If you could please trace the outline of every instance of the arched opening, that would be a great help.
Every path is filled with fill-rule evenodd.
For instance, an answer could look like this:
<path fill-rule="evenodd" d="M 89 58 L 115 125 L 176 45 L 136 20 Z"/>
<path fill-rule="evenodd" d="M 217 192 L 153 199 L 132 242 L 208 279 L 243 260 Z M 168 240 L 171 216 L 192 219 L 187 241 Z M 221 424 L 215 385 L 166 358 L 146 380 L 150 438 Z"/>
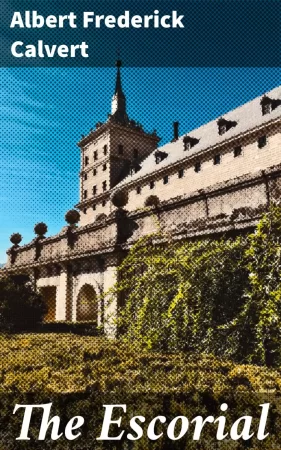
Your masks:
<path fill-rule="evenodd" d="M 46 286 L 48 287 L 44 287 L 40 288 L 40 292 L 42 295 L 47 305 L 48 309 L 47 313 L 44 318 L 44 322 L 54 322 L 56 318 L 56 287 L 54 286 Z"/>
<path fill-rule="evenodd" d="M 98 311 L 97 296 L 95 291 L 93 287 L 89 284 L 85 284 L 80 290 L 77 299 L 77 306 L 76 321 L 98 321 Z"/>

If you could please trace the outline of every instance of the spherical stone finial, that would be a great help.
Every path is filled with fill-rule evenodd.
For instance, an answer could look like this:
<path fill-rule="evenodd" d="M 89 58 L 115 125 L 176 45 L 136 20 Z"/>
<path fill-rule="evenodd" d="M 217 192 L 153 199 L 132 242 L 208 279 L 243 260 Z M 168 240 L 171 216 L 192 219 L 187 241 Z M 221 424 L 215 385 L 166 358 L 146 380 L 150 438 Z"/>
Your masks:
<path fill-rule="evenodd" d="M 151 195 L 147 197 L 145 201 L 145 207 L 151 207 L 158 208 L 160 205 L 160 199 L 155 195 Z"/>
<path fill-rule="evenodd" d="M 123 208 L 128 202 L 128 192 L 124 191 L 118 191 L 114 193 L 111 198 L 111 201 L 114 206 L 118 208 Z"/>
<path fill-rule="evenodd" d="M 78 223 L 80 219 L 80 215 L 78 211 L 76 210 L 70 210 L 66 213 L 65 218 L 66 222 L 70 225 L 74 225 Z"/>
<path fill-rule="evenodd" d="M 47 225 L 43 222 L 42 222 L 35 224 L 34 230 L 35 234 L 36 234 L 40 237 L 42 237 L 47 233 L 48 229 Z"/>
<path fill-rule="evenodd" d="M 19 233 L 13 233 L 10 237 L 10 242 L 15 245 L 19 245 L 19 243 L 20 243 L 22 239 L 22 235 Z"/>

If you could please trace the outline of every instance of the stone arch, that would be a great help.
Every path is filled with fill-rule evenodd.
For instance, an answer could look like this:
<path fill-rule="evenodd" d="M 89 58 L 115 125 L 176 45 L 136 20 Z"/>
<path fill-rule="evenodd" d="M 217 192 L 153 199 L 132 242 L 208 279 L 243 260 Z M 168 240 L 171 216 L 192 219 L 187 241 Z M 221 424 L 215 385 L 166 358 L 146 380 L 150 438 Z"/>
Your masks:
<path fill-rule="evenodd" d="M 47 305 L 48 310 L 47 313 L 44 318 L 44 322 L 54 322 L 56 319 L 56 307 L 57 287 L 55 286 L 43 286 L 45 287 L 40 287 L 39 290 L 43 298 Z"/>
<path fill-rule="evenodd" d="M 98 304 L 97 295 L 96 291 L 92 285 L 93 284 L 85 283 L 80 289 L 77 296 L 76 311 L 76 321 L 98 321 Z"/>

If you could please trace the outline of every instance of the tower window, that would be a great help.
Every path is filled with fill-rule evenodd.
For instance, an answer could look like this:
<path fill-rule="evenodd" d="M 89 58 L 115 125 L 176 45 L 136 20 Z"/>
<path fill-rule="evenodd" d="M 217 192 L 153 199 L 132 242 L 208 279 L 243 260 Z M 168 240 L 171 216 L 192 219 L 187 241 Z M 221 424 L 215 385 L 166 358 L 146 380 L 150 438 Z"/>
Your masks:
<path fill-rule="evenodd" d="M 264 148 L 262 147 L 266 146 L 267 142 L 267 138 L 266 135 L 262 135 L 264 136 L 260 136 L 258 139 L 258 147 L 260 148 Z"/>
<path fill-rule="evenodd" d="M 194 169 L 196 173 L 199 173 L 201 170 L 201 162 L 196 162 L 195 165 Z"/>
<path fill-rule="evenodd" d="M 124 149 L 123 145 L 121 144 L 119 144 L 118 147 L 118 153 L 119 155 L 123 155 Z"/>
<path fill-rule="evenodd" d="M 184 169 L 180 169 L 178 172 L 178 178 L 183 178 L 184 174 Z"/>
<path fill-rule="evenodd" d="M 221 135 L 225 134 L 228 130 L 237 125 L 237 122 L 224 119 L 225 118 L 219 118 L 217 122 L 219 135 Z"/>
<path fill-rule="evenodd" d="M 102 183 L 103 191 L 106 191 L 107 187 L 107 182 L 105 181 Z"/>
<path fill-rule="evenodd" d="M 87 197 L 87 190 L 84 190 L 83 194 L 83 198 L 86 199 Z"/>
<path fill-rule="evenodd" d="M 96 209 L 96 204 L 93 204 L 93 207 L 92 207 L 95 212 Z"/>
<path fill-rule="evenodd" d="M 133 152 L 133 156 L 135 159 L 138 158 L 138 149 L 134 149 Z"/>
<path fill-rule="evenodd" d="M 163 180 L 163 184 L 168 184 L 169 180 L 169 178 L 167 174 L 166 176 L 164 176 Z"/>
<path fill-rule="evenodd" d="M 141 194 L 141 188 L 139 185 L 136 190 L 137 194 Z"/>
<path fill-rule="evenodd" d="M 87 173 L 85 173 L 83 178 L 85 179 L 83 180 L 87 180 Z"/>
<path fill-rule="evenodd" d="M 106 201 L 104 199 L 102 202 L 102 206 L 105 207 L 106 203 Z"/>
<path fill-rule="evenodd" d="M 94 151 L 94 160 L 96 161 L 98 158 L 98 152 L 96 151 Z"/>
<path fill-rule="evenodd" d="M 103 164 L 103 171 L 106 171 L 107 167 L 107 164 Z"/>
<path fill-rule="evenodd" d="M 184 136 L 183 140 L 184 146 L 184 151 L 189 150 L 194 146 L 199 143 L 199 140 L 196 138 L 189 136 Z"/>
<path fill-rule="evenodd" d="M 240 146 L 238 146 L 234 148 L 234 157 L 238 157 L 242 155 L 242 147 Z"/>
<path fill-rule="evenodd" d="M 166 152 L 163 152 L 159 150 L 158 150 L 154 153 L 155 159 L 156 164 L 158 164 L 165 159 L 168 155 Z"/>
<path fill-rule="evenodd" d="M 265 95 L 264 95 L 261 100 L 260 102 L 262 111 L 262 115 L 270 114 L 274 108 L 275 109 L 278 106 L 280 105 L 280 101 L 272 99 Z"/>
<path fill-rule="evenodd" d="M 93 174 L 95 177 L 97 173 L 97 169 L 93 169 Z"/>
<path fill-rule="evenodd" d="M 85 158 L 85 165 L 86 167 L 89 163 L 89 158 L 87 155 Z"/>
<path fill-rule="evenodd" d="M 213 165 L 219 165 L 221 162 L 221 156 L 220 154 L 216 154 L 214 157 L 213 163 L 215 164 Z"/>
<path fill-rule="evenodd" d="M 97 193 L 97 186 L 95 186 L 97 185 L 93 186 L 93 195 L 96 195 Z"/>
<path fill-rule="evenodd" d="M 263 115 L 270 114 L 272 110 L 272 106 L 271 102 L 267 103 L 266 103 L 262 105 L 262 113 Z"/>
<path fill-rule="evenodd" d="M 155 187 L 155 183 L 156 182 L 152 181 L 150 183 L 150 189 L 153 189 Z"/>
<path fill-rule="evenodd" d="M 104 145 L 103 150 L 104 155 L 107 155 L 107 145 Z"/>
<path fill-rule="evenodd" d="M 219 134 L 222 135 L 226 133 L 227 129 L 227 128 L 226 124 L 223 124 L 219 125 Z"/>
<path fill-rule="evenodd" d="M 83 211 L 84 214 L 87 214 L 87 208 L 84 208 Z"/>

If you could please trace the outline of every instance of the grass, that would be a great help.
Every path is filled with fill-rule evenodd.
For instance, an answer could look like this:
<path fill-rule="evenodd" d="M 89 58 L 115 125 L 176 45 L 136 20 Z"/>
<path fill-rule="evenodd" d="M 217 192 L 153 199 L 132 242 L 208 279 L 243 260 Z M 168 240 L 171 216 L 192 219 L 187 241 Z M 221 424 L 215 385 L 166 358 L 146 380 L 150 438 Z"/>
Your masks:
<path fill-rule="evenodd" d="M 69 334 L 23 334 L 11 336 L 0 336 L 0 393 L 4 394 L 16 392 L 24 393 L 31 392 L 68 394 L 86 392 L 90 390 L 102 392 L 113 392 L 122 389 L 130 393 L 140 393 L 144 392 L 169 394 L 178 393 L 211 391 L 214 395 L 235 390 L 238 392 L 281 393 L 281 370 L 272 370 L 262 367 L 246 365 L 236 365 L 231 362 L 221 361 L 210 355 L 196 355 L 153 353 L 147 353 L 133 346 L 129 347 L 117 341 L 111 341 L 101 337 L 85 337 Z"/>

